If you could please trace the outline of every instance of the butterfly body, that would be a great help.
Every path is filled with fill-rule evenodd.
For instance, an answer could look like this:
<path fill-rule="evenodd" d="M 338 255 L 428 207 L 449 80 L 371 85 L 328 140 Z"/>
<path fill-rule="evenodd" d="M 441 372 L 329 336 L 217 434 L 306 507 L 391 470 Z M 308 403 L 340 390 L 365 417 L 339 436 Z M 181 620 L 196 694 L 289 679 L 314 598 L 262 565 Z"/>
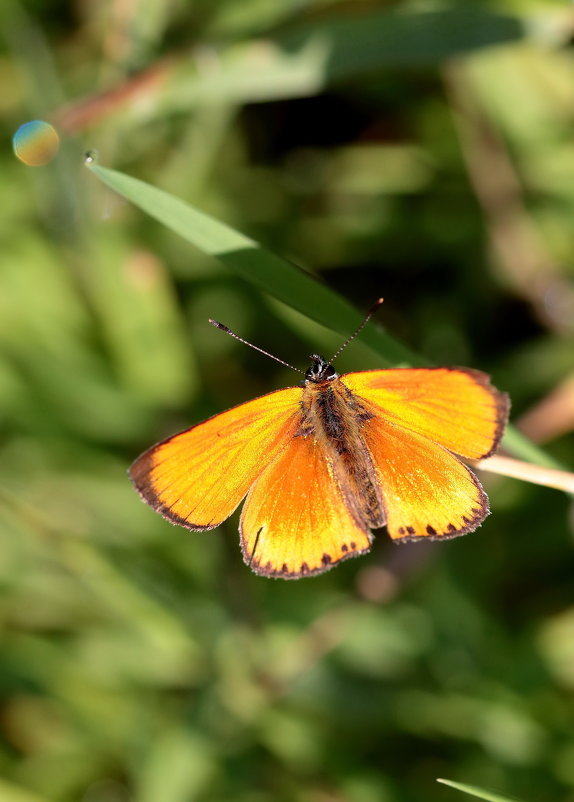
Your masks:
<path fill-rule="evenodd" d="M 296 578 L 324 572 L 340 561 L 370 550 L 373 530 L 385 525 L 394 542 L 451 538 L 476 529 L 488 514 L 488 500 L 475 475 L 457 458 L 480 459 L 490 455 L 498 446 L 508 414 L 508 397 L 494 388 L 485 374 L 466 368 L 399 369 L 366 371 L 339 376 L 331 364 L 315 354 L 302 386 L 286 388 L 233 408 L 153 446 L 133 463 L 129 475 L 142 498 L 169 521 L 194 530 L 212 529 L 227 519 L 245 497 L 240 523 L 240 541 L 245 562 L 258 574 L 284 578 Z"/>
<path fill-rule="evenodd" d="M 300 435 L 313 438 L 316 447 L 324 454 L 337 485 L 357 523 L 372 529 L 382 527 L 385 522 L 383 503 L 370 453 L 364 440 L 363 431 L 368 422 L 373 416 L 359 398 L 353 394 L 330 365 L 318 355 L 311 355 L 314 361 L 311 369 L 307 371 L 305 383 L 301 402 L 302 416 Z"/>

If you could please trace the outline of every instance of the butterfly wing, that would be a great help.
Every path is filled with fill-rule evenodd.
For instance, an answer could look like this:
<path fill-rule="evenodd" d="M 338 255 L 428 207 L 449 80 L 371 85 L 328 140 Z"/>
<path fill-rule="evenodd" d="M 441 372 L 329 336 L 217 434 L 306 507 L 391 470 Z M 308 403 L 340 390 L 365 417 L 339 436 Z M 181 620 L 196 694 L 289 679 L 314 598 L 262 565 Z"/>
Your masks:
<path fill-rule="evenodd" d="M 382 492 L 388 533 L 395 540 L 409 541 L 423 539 L 450 538 L 475 530 L 489 513 L 488 500 L 478 480 L 470 470 L 444 448 L 420 434 L 397 425 L 381 416 L 370 420 L 364 430 L 365 440 L 373 459 L 373 463 Z"/>
<path fill-rule="evenodd" d="M 293 387 L 274 392 L 238 406 L 171 437 L 149 449 L 134 462 L 129 471 L 131 479 L 142 498 L 168 520 L 188 528 L 198 530 L 214 528 L 231 515 L 264 468 L 286 445 L 294 435 L 300 418 L 300 404 L 303 388 Z"/>
<path fill-rule="evenodd" d="M 469 459 L 482 459 L 492 454 L 498 446 L 508 417 L 509 397 L 492 386 L 487 375 L 479 371 L 463 368 L 417 368 L 367 371 L 346 374 L 342 378 L 345 385 L 354 393 L 362 397 L 377 413 L 407 429 L 423 435 L 453 452 Z"/>
<path fill-rule="evenodd" d="M 366 525 L 360 526 L 345 505 L 323 450 L 314 438 L 298 435 L 291 440 L 286 448 L 266 467 L 249 492 L 242 512 L 240 527 L 242 549 L 245 561 L 257 574 L 286 578 L 296 578 L 324 572 L 340 561 L 352 556 L 364 553 L 370 549 L 370 534 Z"/>

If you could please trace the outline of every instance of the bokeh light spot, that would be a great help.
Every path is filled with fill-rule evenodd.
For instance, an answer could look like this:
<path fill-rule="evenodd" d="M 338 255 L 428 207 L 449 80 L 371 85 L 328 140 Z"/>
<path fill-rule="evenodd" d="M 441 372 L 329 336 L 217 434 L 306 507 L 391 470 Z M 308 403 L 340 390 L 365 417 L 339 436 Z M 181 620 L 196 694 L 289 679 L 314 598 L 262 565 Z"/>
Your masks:
<path fill-rule="evenodd" d="M 45 121 L 33 120 L 21 125 L 13 136 L 13 146 L 14 152 L 18 159 L 28 166 L 40 166 L 49 163 L 57 154 L 60 142 L 59 136 L 54 127 Z"/>

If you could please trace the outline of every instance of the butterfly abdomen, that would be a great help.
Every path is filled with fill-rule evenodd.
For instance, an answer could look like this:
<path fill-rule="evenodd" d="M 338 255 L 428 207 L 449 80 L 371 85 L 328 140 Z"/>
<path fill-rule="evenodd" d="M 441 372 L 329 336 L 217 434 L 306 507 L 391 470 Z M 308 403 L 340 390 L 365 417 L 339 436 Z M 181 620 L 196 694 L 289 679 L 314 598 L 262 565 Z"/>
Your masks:
<path fill-rule="evenodd" d="M 325 382 L 307 384 L 303 396 L 303 417 L 300 429 L 300 435 L 313 437 L 327 460 L 346 504 L 359 523 L 370 528 L 377 528 L 384 525 L 385 519 L 381 495 L 370 455 L 362 434 L 363 427 L 372 416 L 340 380 L 336 378 Z"/>

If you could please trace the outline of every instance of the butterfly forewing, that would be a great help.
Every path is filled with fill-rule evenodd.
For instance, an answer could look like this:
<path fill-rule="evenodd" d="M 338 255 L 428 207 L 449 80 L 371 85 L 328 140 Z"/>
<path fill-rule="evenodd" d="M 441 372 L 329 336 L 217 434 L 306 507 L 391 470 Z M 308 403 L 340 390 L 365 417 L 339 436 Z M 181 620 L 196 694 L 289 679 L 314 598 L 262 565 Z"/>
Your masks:
<path fill-rule="evenodd" d="M 142 498 L 165 517 L 174 523 L 196 530 L 213 528 L 229 517 L 243 499 L 250 487 L 271 459 L 288 445 L 296 430 L 300 416 L 299 405 L 303 389 L 294 387 L 278 391 L 233 408 L 168 439 L 148 450 L 135 461 L 130 470 L 130 477 Z"/>
<path fill-rule="evenodd" d="M 346 386 L 371 406 L 382 417 L 425 436 L 455 453 L 470 459 L 479 459 L 489 456 L 497 448 L 507 420 L 509 407 L 508 396 L 492 387 L 487 375 L 479 371 L 463 368 L 419 368 L 365 371 L 347 374 L 342 378 Z"/>

